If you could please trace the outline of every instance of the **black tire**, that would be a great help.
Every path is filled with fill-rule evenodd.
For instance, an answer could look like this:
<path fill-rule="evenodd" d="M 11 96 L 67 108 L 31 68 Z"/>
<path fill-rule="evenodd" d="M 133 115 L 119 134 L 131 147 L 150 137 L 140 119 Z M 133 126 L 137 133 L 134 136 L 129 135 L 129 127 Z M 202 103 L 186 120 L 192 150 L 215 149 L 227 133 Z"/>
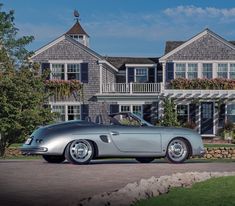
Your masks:
<path fill-rule="evenodd" d="M 79 165 L 85 164 L 89 164 L 94 155 L 94 147 L 93 145 L 90 141 L 81 139 L 83 140 L 75 140 L 68 144 L 65 150 L 65 158 L 70 162 L 74 164 L 81 164 Z M 80 150 L 80 151 L 77 150 L 81 149 Z"/>
<path fill-rule="evenodd" d="M 169 144 L 166 153 L 166 159 L 171 163 L 176 163 L 174 164 L 182 163 L 188 158 L 189 154 L 189 147 L 187 142 L 182 138 L 174 138 Z"/>
<path fill-rule="evenodd" d="M 136 158 L 137 161 L 141 163 L 150 163 L 151 162 L 156 158 L 152 157 L 140 157 Z"/>
<path fill-rule="evenodd" d="M 49 163 L 62 163 L 65 159 L 64 155 L 42 155 L 43 159 L 47 161 Z"/>

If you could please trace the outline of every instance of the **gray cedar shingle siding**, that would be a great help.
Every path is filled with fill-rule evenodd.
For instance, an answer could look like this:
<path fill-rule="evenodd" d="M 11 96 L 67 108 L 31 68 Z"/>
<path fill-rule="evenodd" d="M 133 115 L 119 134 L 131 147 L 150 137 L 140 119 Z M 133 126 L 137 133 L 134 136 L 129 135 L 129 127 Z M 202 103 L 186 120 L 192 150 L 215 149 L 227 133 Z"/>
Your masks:
<path fill-rule="evenodd" d="M 193 42 L 179 51 L 170 56 L 167 60 L 234 60 L 235 58 L 235 50 L 218 40 L 211 35 L 209 34 L 204 35 L 204 36 Z M 174 45 L 172 42 L 171 48 L 173 48 L 178 44 L 174 42 Z M 170 50 L 170 47 L 168 42 L 168 48 L 165 48 Z M 179 42 L 179 45 L 183 43 L 185 42 Z"/>
<path fill-rule="evenodd" d="M 46 62 L 49 60 L 83 60 L 83 62 L 87 62 L 88 64 L 88 83 L 84 83 L 84 104 L 89 104 L 89 115 L 92 119 L 94 122 L 96 115 L 97 115 L 102 111 L 102 107 L 105 112 L 108 105 L 100 103 L 94 101 L 96 93 L 99 93 L 100 88 L 99 84 L 100 82 L 99 76 L 99 72 L 100 68 L 98 62 L 98 58 L 97 58 L 86 51 L 77 46 L 73 43 L 65 39 L 65 40 L 62 41 L 51 47 L 39 54 L 32 58 L 32 61 L 37 62 Z M 74 100 L 70 102 L 68 102 L 68 104 L 72 104 L 75 100 Z M 113 74 L 112 76 L 111 73 L 109 78 L 113 78 Z M 109 73 L 107 73 L 108 77 Z"/>
<path fill-rule="evenodd" d="M 163 54 L 166 54 L 177 48 L 179 46 L 186 42 L 187 41 L 166 41 L 165 48 L 165 53 Z M 235 46 L 235 41 L 228 41 L 229 43 Z"/>

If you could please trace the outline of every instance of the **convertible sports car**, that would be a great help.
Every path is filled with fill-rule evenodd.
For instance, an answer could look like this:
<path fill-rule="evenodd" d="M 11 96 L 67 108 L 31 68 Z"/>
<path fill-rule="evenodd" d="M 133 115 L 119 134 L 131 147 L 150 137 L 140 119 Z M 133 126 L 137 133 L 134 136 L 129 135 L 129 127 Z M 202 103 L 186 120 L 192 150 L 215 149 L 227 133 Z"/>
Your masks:
<path fill-rule="evenodd" d="M 93 159 L 105 157 L 131 157 L 142 163 L 147 163 L 152 161 L 156 158 L 166 157 L 166 159 L 173 163 L 181 163 L 191 156 L 199 156 L 204 154 L 204 149 L 201 136 L 193 130 L 182 128 L 158 127 L 150 124 L 136 115 L 128 112 L 124 112 L 120 113 L 109 115 L 110 120 L 110 124 L 95 123 L 88 121 L 72 121 L 54 124 L 38 128 L 32 134 L 26 141 L 21 148 L 22 153 L 27 154 L 41 154 L 45 160 L 51 163 L 58 163 L 62 162 L 66 159 L 70 162 L 76 164 L 87 164 Z"/>

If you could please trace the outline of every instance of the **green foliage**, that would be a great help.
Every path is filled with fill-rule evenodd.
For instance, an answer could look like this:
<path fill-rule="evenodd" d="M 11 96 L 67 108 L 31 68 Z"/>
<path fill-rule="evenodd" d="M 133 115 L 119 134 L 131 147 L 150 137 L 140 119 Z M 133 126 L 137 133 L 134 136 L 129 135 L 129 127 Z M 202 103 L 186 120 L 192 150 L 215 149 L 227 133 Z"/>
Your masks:
<path fill-rule="evenodd" d="M 229 206 L 235 205 L 235 176 L 226 177 L 213 178 L 204 182 L 196 183 L 190 188 L 175 188 L 171 189 L 169 193 L 158 197 L 153 197 L 149 199 L 140 201 L 133 205 L 138 206 L 153 206 L 157 205 L 166 206 L 172 205 L 177 206 L 187 205 L 194 206 L 208 205 L 209 206 Z"/>
<path fill-rule="evenodd" d="M 5 69 L 6 69 L 6 65 L 9 69 L 9 67 L 13 68 L 13 66 L 19 66 L 23 63 L 27 62 L 27 59 L 31 53 L 29 53 L 25 47 L 25 46 L 31 42 L 35 38 L 32 36 L 24 36 L 20 38 L 17 38 L 17 34 L 18 30 L 15 26 L 14 21 L 14 11 L 12 10 L 7 13 L 8 12 L 2 11 L 3 4 L 0 4 L 0 62 L 1 62 L 5 63 L 0 65 L 0 70 Z"/>
<path fill-rule="evenodd" d="M 214 78 L 216 79 L 193 79 L 193 80 L 181 78 L 178 78 L 171 81 L 169 87 L 172 89 L 190 89 L 194 90 L 195 89 L 200 89 L 223 90 L 228 90 L 235 89 L 235 81 L 230 79 Z"/>
<path fill-rule="evenodd" d="M 163 118 L 161 120 L 160 124 L 163 126 L 180 126 L 180 124 L 177 119 L 177 115 L 175 109 L 175 105 L 172 99 L 168 98 L 165 98 L 164 101 L 164 106 L 163 104 L 164 109 Z"/>
<path fill-rule="evenodd" d="M 80 82 L 79 80 L 46 80 L 45 82 L 47 91 L 49 92 L 57 98 L 54 99 L 59 100 L 63 100 L 70 97 L 73 93 L 76 99 L 75 93 L 79 93 L 80 100 L 81 99 L 83 99 L 83 86 Z"/>
<path fill-rule="evenodd" d="M 10 144 L 22 141 L 38 126 L 52 121 L 53 116 L 49 108 L 44 108 L 43 105 L 47 102 L 48 96 L 45 92 L 44 76 L 40 77 L 38 73 L 39 66 L 34 64 L 31 68 L 26 64 L 29 53 L 25 48 L 25 45 L 33 39 L 32 37 L 24 37 L 17 39 L 16 37 L 18 29 L 14 27 L 13 19 L 14 21 L 13 10 L 8 13 L 0 11 L 0 59 L 1 62 L 0 67 L 0 133 L 0 156 L 4 155 L 5 150 Z M 0 4 L 0 10 L 3 7 Z"/>
<path fill-rule="evenodd" d="M 1 135 L 0 146 L 0 150 L 10 145 L 10 144 L 24 140 L 37 126 L 45 124 L 53 120 L 53 116 L 49 108 L 44 108 L 44 104 L 47 102 L 48 96 L 45 92 L 45 87 L 44 80 L 42 77 L 35 75 L 35 71 L 34 68 L 22 68 L 22 69 L 13 71 L 9 73 L 4 71 L 0 77 L 0 92 L 1 96 L 0 101 L 0 131 Z"/>

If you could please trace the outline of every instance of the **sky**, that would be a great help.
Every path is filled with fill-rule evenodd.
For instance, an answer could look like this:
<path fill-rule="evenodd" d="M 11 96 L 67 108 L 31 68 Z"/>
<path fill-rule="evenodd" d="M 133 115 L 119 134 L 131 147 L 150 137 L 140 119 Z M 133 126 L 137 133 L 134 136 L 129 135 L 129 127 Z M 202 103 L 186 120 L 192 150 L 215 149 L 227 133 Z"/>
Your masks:
<path fill-rule="evenodd" d="M 3 11 L 15 10 L 15 24 L 19 31 L 19 36 L 28 35 L 32 35 L 36 38 L 27 48 L 34 51 L 45 45 L 63 34 L 71 28 L 75 22 L 73 15 L 74 8 L 78 10 L 80 14 L 80 22 L 83 27 L 90 37 L 90 48 L 102 55 L 112 56 L 157 57 L 164 55 L 165 42 L 169 40 L 186 40 L 199 33 L 207 27 L 227 40 L 235 40 L 235 0 L 137 0 L 0 0 L 4 5 L 2 9 Z"/>

